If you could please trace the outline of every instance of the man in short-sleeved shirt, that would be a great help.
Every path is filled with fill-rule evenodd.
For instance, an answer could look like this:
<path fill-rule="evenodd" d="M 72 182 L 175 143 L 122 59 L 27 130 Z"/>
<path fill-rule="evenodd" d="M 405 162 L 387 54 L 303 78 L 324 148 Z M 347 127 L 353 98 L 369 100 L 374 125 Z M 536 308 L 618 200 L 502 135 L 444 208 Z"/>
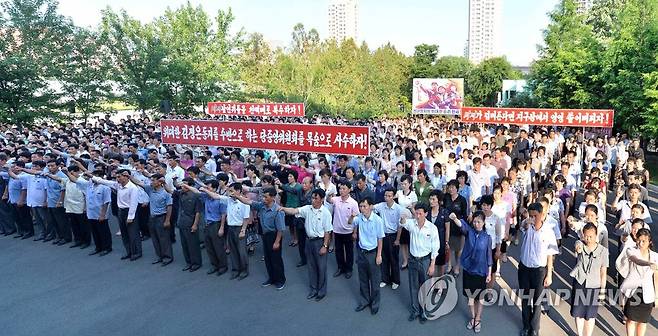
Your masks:
<path fill-rule="evenodd" d="M 384 222 L 379 216 L 372 212 L 372 198 L 365 198 L 359 203 L 360 215 L 350 218 L 355 230 L 352 236 L 357 240 L 358 254 L 357 263 L 358 267 L 360 291 L 359 304 L 356 309 L 357 312 L 362 310 L 369 306 L 373 315 L 377 314 L 379 309 L 380 295 L 381 270 L 380 266 L 382 261 L 382 243 L 384 236 Z"/>

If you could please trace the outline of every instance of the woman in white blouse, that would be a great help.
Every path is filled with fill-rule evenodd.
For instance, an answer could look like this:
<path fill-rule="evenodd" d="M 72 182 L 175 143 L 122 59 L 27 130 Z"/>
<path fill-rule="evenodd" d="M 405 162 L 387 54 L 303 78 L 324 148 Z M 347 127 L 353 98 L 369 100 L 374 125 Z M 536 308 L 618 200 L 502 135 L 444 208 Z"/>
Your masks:
<path fill-rule="evenodd" d="M 624 315 L 626 318 L 626 327 L 627 335 L 632 336 L 644 336 L 646 332 L 646 325 L 651 319 L 651 312 L 656 302 L 658 295 L 658 253 L 652 251 L 653 245 L 650 231 L 646 229 L 638 229 L 636 240 L 637 248 L 628 249 L 626 253 L 630 262 L 628 275 L 620 287 L 620 290 L 627 299 L 624 308 Z"/>
<path fill-rule="evenodd" d="M 413 212 L 414 207 L 418 200 L 417 196 L 413 189 L 413 178 L 409 175 L 403 175 L 400 180 L 401 190 L 398 190 L 395 197 L 400 205 L 407 210 L 410 217 Z M 404 227 L 401 231 L 398 241 L 401 248 L 403 259 L 401 265 L 402 270 L 407 268 L 408 261 L 410 238 L 409 233 Z"/>

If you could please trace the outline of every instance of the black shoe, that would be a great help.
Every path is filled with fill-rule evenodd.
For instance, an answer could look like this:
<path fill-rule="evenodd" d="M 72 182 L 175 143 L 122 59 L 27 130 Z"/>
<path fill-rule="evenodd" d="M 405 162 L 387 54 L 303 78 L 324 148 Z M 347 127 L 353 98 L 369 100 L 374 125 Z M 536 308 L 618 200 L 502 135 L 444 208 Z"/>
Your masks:
<path fill-rule="evenodd" d="M 230 280 L 237 279 L 239 277 L 239 273 L 233 273 L 230 278 Z"/>
<path fill-rule="evenodd" d="M 315 301 L 318 302 L 324 299 L 325 296 L 323 295 L 318 295 L 315 297 Z"/>
<path fill-rule="evenodd" d="M 70 248 L 75 248 L 81 246 L 81 244 L 77 242 L 72 245 L 68 247 Z"/>
<path fill-rule="evenodd" d="M 424 324 L 427 320 L 427 319 L 421 312 L 421 315 L 419 317 L 420 324 Z"/>
<path fill-rule="evenodd" d="M 94 251 L 88 254 L 90 256 L 98 254 L 102 252 L 103 251 L 97 250 Z"/>
<path fill-rule="evenodd" d="M 17 232 L 15 230 L 10 232 L 5 233 L 5 236 L 9 236 L 14 234 Z"/>
<path fill-rule="evenodd" d="M 130 259 L 130 261 L 135 261 L 141 258 L 142 256 L 143 255 L 139 255 L 135 256 L 132 256 Z"/>
<path fill-rule="evenodd" d="M 194 272 L 200 269 L 202 267 L 199 265 L 192 265 L 194 266 L 190 267 L 189 272 Z"/>
<path fill-rule="evenodd" d="M 408 318 L 408 321 L 411 322 L 415 320 L 417 316 L 413 313 L 411 313 Z"/>
<path fill-rule="evenodd" d="M 183 271 L 188 271 L 190 270 L 192 266 L 188 264 L 184 269 L 181 270 Z"/>
<path fill-rule="evenodd" d="M 69 241 L 62 240 L 56 245 L 61 246 L 62 246 L 71 242 Z"/>
<path fill-rule="evenodd" d="M 52 243 L 53 245 L 57 245 L 63 240 L 56 239 L 58 240 L 54 240 Z"/>
<path fill-rule="evenodd" d="M 81 244 L 79 248 L 81 249 L 85 249 L 89 247 L 91 245 L 86 243 L 85 244 Z"/>
<path fill-rule="evenodd" d="M 364 309 L 368 307 L 368 305 L 363 305 L 361 304 L 355 308 L 355 312 L 359 312 L 364 310 Z"/>
<path fill-rule="evenodd" d="M 18 234 L 13 237 L 14 238 L 22 238 L 23 236 L 23 234 Z"/>
<path fill-rule="evenodd" d="M 112 252 L 111 248 L 110 250 L 106 250 L 101 252 L 99 255 L 100 257 L 101 255 L 101 257 L 106 255 L 110 253 L 111 252 Z"/>
<path fill-rule="evenodd" d="M 520 331 L 519 335 L 522 336 L 528 336 L 529 334 L 529 330 L 525 329 L 524 329 Z"/>
<path fill-rule="evenodd" d="M 226 273 L 227 271 L 228 273 L 228 268 L 223 268 L 225 269 L 222 269 L 218 271 L 217 271 L 216 275 L 217 273 L 217 276 L 220 276 Z"/>
<path fill-rule="evenodd" d="M 153 265 L 157 264 L 162 263 L 162 259 L 156 259 L 158 260 L 154 260 L 152 263 Z"/>
<path fill-rule="evenodd" d="M 246 278 L 247 276 L 248 278 L 249 273 L 247 272 L 242 273 L 239 277 L 238 280 L 242 280 Z"/>
<path fill-rule="evenodd" d="M 317 297 L 317 293 L 312 292 L 307 295 L 307 300 L 313 299 L 313 298 Z"/>
<path fill-rule="evenodd" d="M 267 280 L 265 281 L 261 284 L 261 287 L 267 287 L 273 284 L 272 283 L 270 280 Z"/>
<path fill-rule="evenodd" d="M 378 312 L 379 308 L 371 308 L 371 315 L 376 315 Z"/>
<path fill-rule="evenodd" d="M 169 258 L 171 259 L 167 259 L 166 261 L 163 261 L 161 266 L 163 267 L 168 265 L 172 263 L 173 262 L 173 258 Z"/>
<path fill-rule="evenodd" d="M 216 268 L 212 268 L 214 269 L 210 269 L 207 273 L 209 275 L 211 275 L 218 272 L 218 269 Z"/>
<path fill-rule="evenodd" d="M 131 259 L 131 256 L 129 255 L 124 255 L 119 259 L 124 260 Z"/>
<path fill-rule="evenodd" d="M 300 262 L 298 263 L 297 263 L 296 267 L 301 267 L 306 265 L 308 263 L 304 262 Z"/>
<path fill-rule="evenodd" d="M 339 270 L 335 272 L 333 276 L 336 277 L 340 276 L 340 275 L 344 273 L 340 270 Z"/>
<path fill-rule="evenodd" d="M 345 277 L 346 279 L 350 279 L 352 276 L 352 272 L 347 272 L 346 274 L 345 272 Z"/>
<path fill-rule="evenodd" d="M 43 242 L 48 242 L 54 239 L 52 238 L 48 238 L 50 237 L 46 238 L 43 238 Z"/>

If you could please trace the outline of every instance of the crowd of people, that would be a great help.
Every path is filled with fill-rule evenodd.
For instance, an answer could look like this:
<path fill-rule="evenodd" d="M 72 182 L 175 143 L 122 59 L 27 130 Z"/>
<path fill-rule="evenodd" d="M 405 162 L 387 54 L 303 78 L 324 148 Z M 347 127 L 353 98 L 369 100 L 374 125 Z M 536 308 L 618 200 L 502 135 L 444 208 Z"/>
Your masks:
<path fill-rule="evenodd" d="M 522 336 L 539 334 L 543 291 L 552 285 L 555 261 L 562 258 L 571 265 L 571 311 L 579 335 L 592 335 L 598 310 L 609 286 L 616 286 L 623 294 L 622 305 L 628 335 L 644 335 L 658 294 L 658 256 L 653 247 L 647 188 L 649 177 L 639 140 L 621 136 L 585 136 L 579 128 L 473 125 L 437 118 L 417 118 L 371 121 L 371 156 L 363 157 L 162 144 L 159 125 L 148 118 L 128 118 L 116 124 L 107 117 L 86 124 L 48 124 L 27 128 L 0 124 L 0 187 L 4 191 L 0 205 L 0 233 L 17 239 L 41 241 L 72 248 L 91 249 L 90 255 L 107 256 L 115 249 L 108 220 L 115 216 L 120 229 L 122 260 L 135 262 L 142 257 L 143 244 L 150 240 L 156 256 L 152 263 L 165 267 L 174 261 L 172 245 L 179 240 L 186 265 L 183 271 L 194 272 L 203 266 L 202 248 L 206 250 L 208 274 L 222 275 L 230 271 L 230 278 L 241 280 L 250 275 L 250 259 L 262 257 L 267 269 L 262 286 L 283 290 L 286 284 L 284 263 L 308 268 L 308 300 L 321 301 L 327 294 L 329 254 L 335 255 L 336 271 L 332 277 L 352 278 L 355 263 L 359 285 L 358 310 L 378 314 L 381 289 L 398 290 L 403 272 L 408 273 L 409 321 L 428 321 L 417 293 L 428 278 L 448 274 L 461 279 L 462 292 L 467 298 L 471 316 L 465 328 L 481 333 L 484 302 L 490 300 L 502 267 L 509 267 L 507 252 L 513 246 L 519 245 L 518 276 L 522 310 Z M 321 118 L 273 121 L 343 124 L 347 121 Z M 298 261 L 284 261 L 282 250 L 287 247 L 298 249 Z M 618 245 L 613 273 L 609 272 L 610 245 Z M 576 238 L 576 243 L 565 246 L 569 235 Z M 616 274 L 614 283 L 608 282 L 607 274 Z M 576 258 L 565 252 L 573 249 Z"/>

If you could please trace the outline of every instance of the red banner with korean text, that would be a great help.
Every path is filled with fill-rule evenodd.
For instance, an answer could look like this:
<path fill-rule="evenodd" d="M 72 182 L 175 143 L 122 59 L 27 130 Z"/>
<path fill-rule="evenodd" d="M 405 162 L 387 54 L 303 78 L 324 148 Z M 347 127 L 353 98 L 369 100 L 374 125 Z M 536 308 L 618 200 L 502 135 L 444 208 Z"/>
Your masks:
<path fill-rule="evenodd" d="M 208 114 L 213 115 L 249 116 L 263 116 L 286 117 L 303 117 L 305 114 L 305 107 L 303 103 L 238 103 L 232 102 L 208 102 Z"/>
<path fill-rule="evenodd" d="M 289 151 L 354 155 L 365 156 L 369 155 L 370 139 L 370 132 L 369 127 L 363 126 L 292 124 L 241 122 L 225 122 L 206 120 L 160 120 L 162 142 L 168 144 L 177 144 L 244 148 Z"/>
<path fill-rule="evenodd" d="M 502 124 L 563 126 L 576 127 L 597 127 L 612 128 L 614 121 L 614 110 L 559 109 L 504 108 L 478 107 L 462 107 L 461 112 L 461 121 L 474 123 Z"/>

